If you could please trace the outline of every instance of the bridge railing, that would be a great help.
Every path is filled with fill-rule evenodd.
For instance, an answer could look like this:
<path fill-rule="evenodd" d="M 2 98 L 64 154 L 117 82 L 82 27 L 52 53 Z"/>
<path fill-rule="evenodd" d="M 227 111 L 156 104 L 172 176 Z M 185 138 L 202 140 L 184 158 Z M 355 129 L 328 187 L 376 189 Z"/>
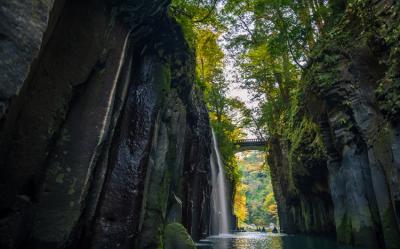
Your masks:
<path fill-rule="evenodd" d="M 235 143 L 236 144 L 254 143 L 267 143 L 267 140 L 263 139 L 239 139 L 241 140 L 236 140 Z"/>

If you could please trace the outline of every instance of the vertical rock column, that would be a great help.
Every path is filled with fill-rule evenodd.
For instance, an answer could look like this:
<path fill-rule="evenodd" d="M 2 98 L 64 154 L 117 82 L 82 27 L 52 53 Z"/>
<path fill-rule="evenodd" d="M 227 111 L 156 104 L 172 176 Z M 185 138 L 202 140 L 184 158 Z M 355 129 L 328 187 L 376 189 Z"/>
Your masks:
<path fill-rule="evenodd" d="M 398 190 L 399 173 L 396 158 L 396 142 L 398 130 L 397 118 L 391 117 L 391 112 L 398 109 L 388 97 L 398 96 L 395 83 L 398 79 L 398 73 L 393 74 L 392 67 L 397 63 L 392 59 L 398 48 L 398 34 L 391 29 L 399 23 L 398 6 L 389 1 L 374 2 L 367 1 L 353 6 L 335 28 L 316 49 L 314 57 L 306 75 L 310 82 L 308 90 L 309 109 L 320 124 L 329 158 L 328 164 L 331 193 L 335 209 L 335 221 L 338 240 L 347 243 L 353 243 L 368 248 L 399 248 L 399 223 L 396 214 L 396 194 Z M 391 93 L 385 92 L 384 88 L 391 89 Z M 390 37 L 397 37 L 396 42 L 392 41 Z M 390 106 L 390 113 L 384 109 Z"/>
<path fill-rule="evenodd" d="M 22 91 L 16 91 L 12 101 L 5 100 L 7 113 L 2 112 L 0 130 L 0 164 L 4 173 L 0 177 L 1 196 L 0 241 L 1 248 L 20 248 L 26 245 L 36 248 L 155 248 L 162 245 L 165 226 L 169 223 L 182 222 L 195 238 L 206 237 L 208 230 L 210 132 L 206 108 L 201 95 L 194 87 L 194 56 L 184 38 L 179 26 L 167 16 L 167 1 L 89 1 L 67 0 L 64 6 L 62 1 L 54 2 L 55 20 L 45 28 L 49 13 L 41 9 L 53 6 L 51 1 L 45 6 L 41 3 L 33 7 L 34 12 L 45 13 L 43 18 L 26 20 L 37 23 L 44 41 L 36 40 L 29 56 L 21 58 L 27 78 L 14 81 Z M 8 3 L 0 3 L 1 11 L 9 8 Z M 21 11 L 29 7 L 28 3 L 21 2 Z M 30 62 L 35 54 L 39 55 L 35 64 Z M 29 29 L 25 21 L 21 25 Z M 21 49 L 19 44 L 13 49 Z"/>

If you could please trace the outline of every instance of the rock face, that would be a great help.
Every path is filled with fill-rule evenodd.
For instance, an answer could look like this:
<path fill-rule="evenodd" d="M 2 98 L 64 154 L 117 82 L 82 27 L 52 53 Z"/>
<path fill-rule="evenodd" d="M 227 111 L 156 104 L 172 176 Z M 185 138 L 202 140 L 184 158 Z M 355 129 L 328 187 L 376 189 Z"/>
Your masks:
<path fill-rule="evenodd" d="M 165 228 L 165 232 L 164 237 L 165 237 L 164 248 L 167 249 L 196 249 L 196 247 L 193 241 L 188 234 L 186 230 L 181 224 L 177 223 L 171 223 Z"/>
<path fill-rule="evenodd" d="M 269 149 L 268 164 L 270 168 L 272 184 L 277 204 L 281 231 L 289 234 L 298 233 L 324 235 L 331 236 L 335 234 L 335 229 L 333 221 L 333 206 L 328 181 L 328 173 L 326 161 L 326 157 L 323 151 L 322 142 L 317 129 L 305 116 L 303 118 L 295 122 L 295 130 L 292 131 L 294 135 L 290 140 L 282 139 L 282 137 L 274 137 L 269 140 Z"/>
<path fill-rule="evenodd" d="M 2 59 L 0 62 L 0 125 L 4 115 L 7 111 L 11 101 L 19 92 L 29 72 L 35 65 L 33 62 L 38 55 L 40 48 L 47 43 L 48 36 L 44 35 L 46 30 L 50 33 L 57 18 L 53 18 L 51 23 L 50 18 L 51 14 L 57 15 L 64 1 L 58 1 L 56 6 L 52 0 L 50 1 L 9 1 L 2 3 L 0 11 L 0 18 L 2 21 L 0 25 L 0 56 Z"/>
<path fill-rule="evenodd" d="M 3 171 L 0 177 L 0 248 L 20 248 L 28 244 L 33 248 L 157 248 L 162 244 L 165 226 L 169 223 L 181 222 L 196 240 L 208 234 L 210 133 L 207 111 L 200 94 L 194 87 L 194 55 L 186 43 L 179 27 L 166 13 L 168 1 L 159 0 L 146 2 L 133 0 L 117 1 L 108 0 L 100 1 L 56 0 L 31 3 L 18 1 L 0 3 L 0 17 L 5 16 L 9 26 L 0 26 L 0 50 L 8 60 L 0 61 L 0 99 L 2 110 L 0 118 L 0 166 Z M 24 15 L 25 9 L 29 9 L 36 16 Z"/>
<path fill-rule="evenodd" d="M 400 132 L 399 127 L 400 93 L 399 64 L 400 12 L 399 5 L 393 1 L 360 1 L 348 5 L 343 15 L 338 15 L 336 24 L 328 28 L 315 48 L 303 78 L 307 87 L 299 98 L 304 100 L 293 117 L 292 128 L 288 131 L 289 137 L 272 137 L 269 146 L 269 162 L 275 195 L 277 201 L 281 228 L 287 233 L 321 233 L 329 235 L 335 235 L 340 242 L 357 245 L 363 248 L 400 248 L 400 198 L 399 185 L 400 177 L 399 144 Z"/>
<path fill-rule="evenodd" d="M 400 248 L 400 219 L 400 201 L 399 182 L 400 178 L 399 143 L 400 139 L 399 118 L 399 96 L 400 91 L 399 66 L 399 5 L 393 1 L 361 1 L 348 7 L 344 16 L 336 27 L 330 30 L 315 50 L 305 78 L 309 83 L 307 94 L 308 107 L 314 118 L 319 124 L 328 156 L 328 164 L 330 191 L 334 207 L 334 217 L 338 240 L 347 243 L 353 243 L 366 248 Z"/>

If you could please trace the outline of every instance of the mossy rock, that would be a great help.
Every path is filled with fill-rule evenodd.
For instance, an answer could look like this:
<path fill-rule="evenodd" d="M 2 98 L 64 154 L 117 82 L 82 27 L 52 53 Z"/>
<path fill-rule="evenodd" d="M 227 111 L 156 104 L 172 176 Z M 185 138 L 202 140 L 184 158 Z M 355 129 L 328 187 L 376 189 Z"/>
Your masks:
<path fill-rule="evenodd" d="M 195 245 L 192 239 L 183 225 L 179 223 L 171 223 L 166 226 L 164 233 L 164 249 L 196 249 Z"/>

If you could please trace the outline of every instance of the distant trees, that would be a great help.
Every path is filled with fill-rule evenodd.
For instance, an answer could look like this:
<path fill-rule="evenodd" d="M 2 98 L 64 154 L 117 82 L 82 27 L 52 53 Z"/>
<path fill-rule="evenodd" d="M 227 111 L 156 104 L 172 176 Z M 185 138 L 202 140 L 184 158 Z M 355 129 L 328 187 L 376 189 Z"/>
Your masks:
<path fill-rule="evenodd" d="M 265 156 L 264 152 L 256 151 L 247 151 L 242 153 L 238 160 L 239 169 L 242 176 L 240 182 L 237 183 L 234 206 L 235 213 L 239 221 L 239 226 L 244 227 L 246 223 L 247 225 L 254 224 L 259 227 L 266 227 L 272 222 L 277 223 L 277 208 L 272 187 L 270 175 L 266 172 L 265 165 Z"/>
<path fill-rule="evenodd" d="M 234 197 L 234 213 L 237 218 L 239 223 L 239 227 L 243 227 L 243 224 L 247 221 L 248 215 L 247 200 L 246 193 L 248 190 L 248 186 L 243 183 L 244 182 L 239 181 L 236 185 L 236 189 Z"/>
<path fill-rule="evenodd" d="M 275 221 L 277 221 L 278 215 L 277 205 L 275 200 L 274 198 L 274 194 L 271 190 L 271 192 L 269 192 L 265 199 L 263 204 L 264 208 L 271 217 L 275 219 Z"/>
<path fill-rule="evenodd" d="M 254 111 L 257 118 L 254 122 L 271 136 L 278 135 L 284 135 L 292 116 L 296 110 L 300 91 L 302 87 L 300 77 L 303 69 L 317 40 L 322 34 L 332 9 L 327 1 L 321 0 L 226 0 L 221 13 L 228 29 L 225 37 L 228 41 L 228 49 L 238 68 L 243 87 L 249 90 L 260 103 Z"/>

